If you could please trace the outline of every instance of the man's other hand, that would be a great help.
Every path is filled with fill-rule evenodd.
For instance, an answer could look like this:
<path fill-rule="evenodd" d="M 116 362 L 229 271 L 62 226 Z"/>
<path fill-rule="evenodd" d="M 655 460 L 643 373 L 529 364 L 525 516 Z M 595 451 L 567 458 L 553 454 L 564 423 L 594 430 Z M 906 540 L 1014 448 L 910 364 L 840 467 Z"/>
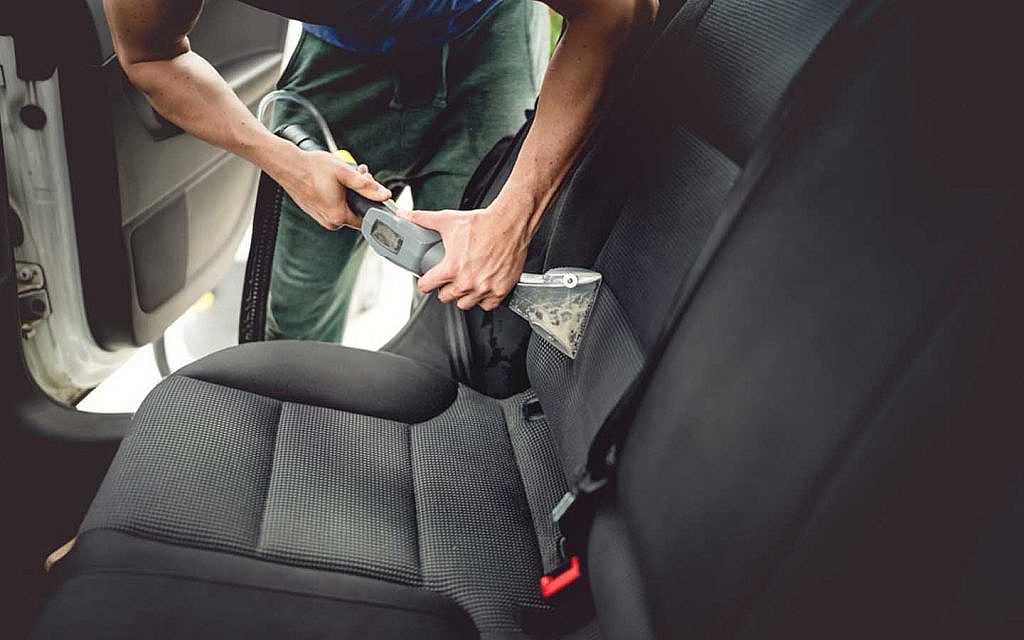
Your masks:
<path fill-rule="evenodd" d="M 418 225 L 435 230 L 441 235 L 446 252 L 443 260 L 419 279 L 418 287 L 423 294 L 437 289 L 439 300 L 444 303 L 456 302 L 459 309 L 468 310 L 477 304 L 487 311 L 497 307 L 516 285 L 524 267 L 532 230 L 528 226 L 528 217 L 502 207 L 496 202 L 487 208 L 473 211 L 404 211 L 399 214 Z"/>

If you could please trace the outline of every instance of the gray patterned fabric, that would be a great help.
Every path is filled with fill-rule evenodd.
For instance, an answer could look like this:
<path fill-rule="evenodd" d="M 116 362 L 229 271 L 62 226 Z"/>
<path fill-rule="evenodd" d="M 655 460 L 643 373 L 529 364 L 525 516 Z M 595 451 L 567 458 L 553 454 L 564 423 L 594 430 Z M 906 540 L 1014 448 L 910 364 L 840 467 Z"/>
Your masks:
<path fill-rule="evenodd" d="M 584 462 L 591 437 L 626 389 L 631 380 L 638 374 L 643 363 L 644 353 L 627 320 L 627 316 L 609 287 L 601 286 L 577 358 L 573 361 L 546 343 L 536 338 L 531 340 L 528 359 L 532 382 L 551 425 L 550 432 L 557 445 L 563 462 L 560 466 L 567 481 L 571 481 L 575 472 Z"/>
<path fill-rule="evenodd" d="M 234 389 L 172 376 L 152 391 L 135 416 L 133 431 L 123 442 L 79 531 L 83 532 L 108 525 L 144 537 L 185 541 L 206 548 L 240 553 L 257 547 L 274 454 L 274 441 L 282 407 L 280 402 Z"/>
<path fill-rule="evenodd" d="M 541 571 L 536 539 L 500 404 L 464 387 L 453 406 L 430 422 L 412 426 L 412 457 L 424 585 L 450 597 L 467 609 L 480 629 L 514 629 L 517 625 L 512 616 L 518 607 L 544 607 L 537 584 Z"/>
<path fill-rule="evenodd" d="M 533 336 L 526 365 L 531 383 L 547 414 L 563 459 L 566 478 L 571 480 L 584 462 L 593 435 L 640 370 L 666 320 L 677 289 L 687 277 L 716 220 L 721 207 L 786 86 L 850 1 L 846 0 L 793 0 L 769 3 L 717 0 L 707 8 L 688 43 L 672 37 L 674 33 L 689 33 L 693 25 L 681 20 L 671 24 L 643 67 L 634 93 L 645 97 L 616 106 L 627 114 L 614 120 L 619 126 L 609 134 L 614 153 L 620 148 L 638 153 L 636 158 L 619 162 L 630 167 L 632 180 L 611 182 L 625 186 L 618 199 L 601 189 L 568 195 L 551 240 L 556 246 L 581 229 L 594 229 L 593 217 L 612 217 L 615 221 L 592 265 L 605 279 L 577 359 L 571 361 Z M 584 184 L 607 178 L 607 154 L 595 154 L 574 179 Z M 545 268 L 563 266 L 558 252 L 548 254 Z"/>
<path fill-rule="evenodd" d="M 652 143 L 648 148 L 653 160 L 626 201 L 618 221 L 595 263 L 595 269 L 604 274 L 606 286 L 614 291 L 633 332 L 646 349 L 655 341 L 679 284 L 687 275 L 717 216 L 719 207 L 739 173 L 739 167 L 718 149 L 685 128 L 668 125 L 650 132 Z M 645 223 L 635 224 L 641 218 Z"/>
<path fill-rule="evenodd" d="M 535 399 L 533 392 L 526 392 L 502 402 L 512 448 L 533 520 L 533 527 L 537 537 L 542 565 L 545 573 L 553 571 L 563 562 L 559 550 L 559 532 L 550 515 L 552 508 L 568 489 L 561 470 L 562 466 L 547 417 L 541 413 L 527 417 L 523 408 Z"/>
<path fill-rule="evenodd" d="M 849 4 L 850 0 L 791 0 L 778 2 L 753 2 L 742 0 L 718 0 L 710 5 L 684 54 L 680 55 L 678 44 L 665 39 L 665 44 L 673 44 L 670 54 L 677 62 L 673 65 L 692 100 L 687 107 L 701 113 L 689 122 L 730 157 L 743 162 L 754 147 L 762 128 L 798 69 Z"/>
<path fill-rule="evenodd" d="M 406 424 L 324 408 L 283 403 L 264 513 L 263 527 L 255 549 L 267 557 L 406 582 L 417 582 L 419 574 L 419 560 L 417 552 L 416 507 L 410 463 L 409 428 Z"/>
<path fill-rule="evenodd" d="M 250 392 L 175 375 L 157 387 L 137 413 L 133 432 L 126 438 L 80 530 L 116 529 L 148 538 L 422 586 L 452 598 L 467 610 L 482 633 L 518 631 L 518 614 L 522 608 L 546 608 L 537 588 L 542 563 L 551 565 L 555 541 L 549 525 L 539 542 L 534 523 L 544 521 L 565 488 L 559 481 L 557 457 L 543 421 L 505 420 L 521 415 L 529 394 L 498 402 L 463 387 L 449 409 L 429 421 L 412 425 L 325 408 L 269 399 Z"/>

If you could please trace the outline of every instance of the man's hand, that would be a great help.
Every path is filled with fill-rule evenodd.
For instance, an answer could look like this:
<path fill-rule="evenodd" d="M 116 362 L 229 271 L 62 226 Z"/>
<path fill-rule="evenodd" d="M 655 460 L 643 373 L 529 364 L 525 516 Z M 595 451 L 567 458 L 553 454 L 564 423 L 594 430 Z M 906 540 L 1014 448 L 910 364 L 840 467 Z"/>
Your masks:
<path fill-rule="evenodd" d="M 487 311 L 496 308 L 516 284 L 525 264 L 527 248 L 534 231 L 528 225 L 529 217 L 502 205 L 497 201 L 488 208 L 472 211 L 408 211 L 399 213 L 414 223 L 435 230 L 441 235 L 446 251 L 444 260 L 420 278 L 418 285 L 423 294 L 438 289 L 438 299 L 444 303 L 456 302 L 459 309 L 468 310 L 478 304 Z"/>
<path fill-rule="evenodd" d="M 303 151 L 296 148 L 296 154 L 290 154 L 294 159 L 288 168 L 279 172 L 276 178 L 299 207 L 325 228 L 332 231 L 344 226 L 359 228 L 362 220 L 350 210 L 345 201 L 345 189 L 352 189 L 371 200 L 382 201 L 391 197 L 391 191 L 376 182 L 365 165 L 354 167 L 330 153 L 318 151 Z"/>
<path fill-rule="evenodd" d="M 494 203 L 486 209 L 468 212 L 412 212 L 408 217 L 413 222 L 440 232 L 446 249 L 446 258 L 421 278 L 418 286 L 424 293 L 436 289 L 441 302 L 456 301 L 464 311 L 477 304 L 487 310 L 495 308 L 516 284 L 525 263 L 527 247 L 557 189 L 578 157 L 603 108 L 620 50 L 654 20 L 658 0 L 543 0 L 566 18 L 567 28 L 551 60 L 539 96 L 535 118 L 510 175 Z"/>

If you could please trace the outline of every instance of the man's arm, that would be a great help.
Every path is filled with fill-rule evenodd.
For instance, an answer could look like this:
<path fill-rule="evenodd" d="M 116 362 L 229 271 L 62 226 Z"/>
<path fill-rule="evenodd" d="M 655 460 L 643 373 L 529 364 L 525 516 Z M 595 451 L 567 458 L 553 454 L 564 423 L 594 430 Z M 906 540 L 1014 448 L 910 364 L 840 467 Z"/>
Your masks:
<path fill-rule="evenodd" d="M 536 116 L 509 178 L 492 205 L 479 211 L 407 212 L 410 220 L 441 232 L 446 248 L 445 260 L 421 278 L 418 286 L 424 293 L 437 289 L 441 302 L 457 301 L 460 308 L 468 309 L 479 303 L 485 309 L 494 309 L 514 287 L 525 263 L 527 248 L 551 199 L 583 148 L 587 138 L 600 115 L 618 55 L 638 28 L 649 26 L 657 10 L 657 0 L 545 0 L 567 20 L 566 31 L 552 57 L 539 96 Z"/>
<path fill-rule="evenodd" d="M 358 226 L 358 219 L 346 207 L 343 188 L 351 188 L 372 199 L 383 200 L 390 196 L 389 191 L 376 182 L 364 167 L 354 169 L 342 160 L 324 152 L 305 152 L 267 131 L 242 103 L 215 69 L 205 60 L 191 50 L 187 36 L 199 16 L 204 0 L 103 0 L 119 59 L 128 77 L 160 114 L 186 131 L 206 141 L 230 151 L 258 165 L 279 183 L 303 210 L 325 227 L 333 230 L 343 225 Z"/>

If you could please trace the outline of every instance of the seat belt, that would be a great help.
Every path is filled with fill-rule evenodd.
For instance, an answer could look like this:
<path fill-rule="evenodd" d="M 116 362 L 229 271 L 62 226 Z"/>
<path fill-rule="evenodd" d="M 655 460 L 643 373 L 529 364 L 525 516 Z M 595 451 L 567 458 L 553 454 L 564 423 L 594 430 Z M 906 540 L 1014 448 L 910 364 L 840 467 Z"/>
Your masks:
<path fill-rule="evenodd" d="M 748 201 L 758 187 L 773 157 L 794 127 L 818 100 L 824 99 L 844 77 L 843 72 L 868 43 L 868 38 L 879 25 L 901 3 L 896 0 L 855 0 L 828 32 L 787 90 L 766 126 L 753 153 L 722 206 L 722 211 L 687 277 L 677 289 L 672 307 L 643 366 L 596 432 L 590 443 L 585 464 L 576 474 L 572 486 L 552 510 L 552 517 L 562 535 L 561 548 L 566 567 L 578 573 L 579 562 L 597 506 L 612 482 L 622 444 L 629 431 L 644 388 L 648 385 L 673 335 L 717 253 L 740 217 Z M 558 578 L 564 571 L 545 576 L 544 584 L 550 587 L 552 578 Z M 692 5 L 705 4 L 703 0 L 687 2 L 680 14 Z"/>

